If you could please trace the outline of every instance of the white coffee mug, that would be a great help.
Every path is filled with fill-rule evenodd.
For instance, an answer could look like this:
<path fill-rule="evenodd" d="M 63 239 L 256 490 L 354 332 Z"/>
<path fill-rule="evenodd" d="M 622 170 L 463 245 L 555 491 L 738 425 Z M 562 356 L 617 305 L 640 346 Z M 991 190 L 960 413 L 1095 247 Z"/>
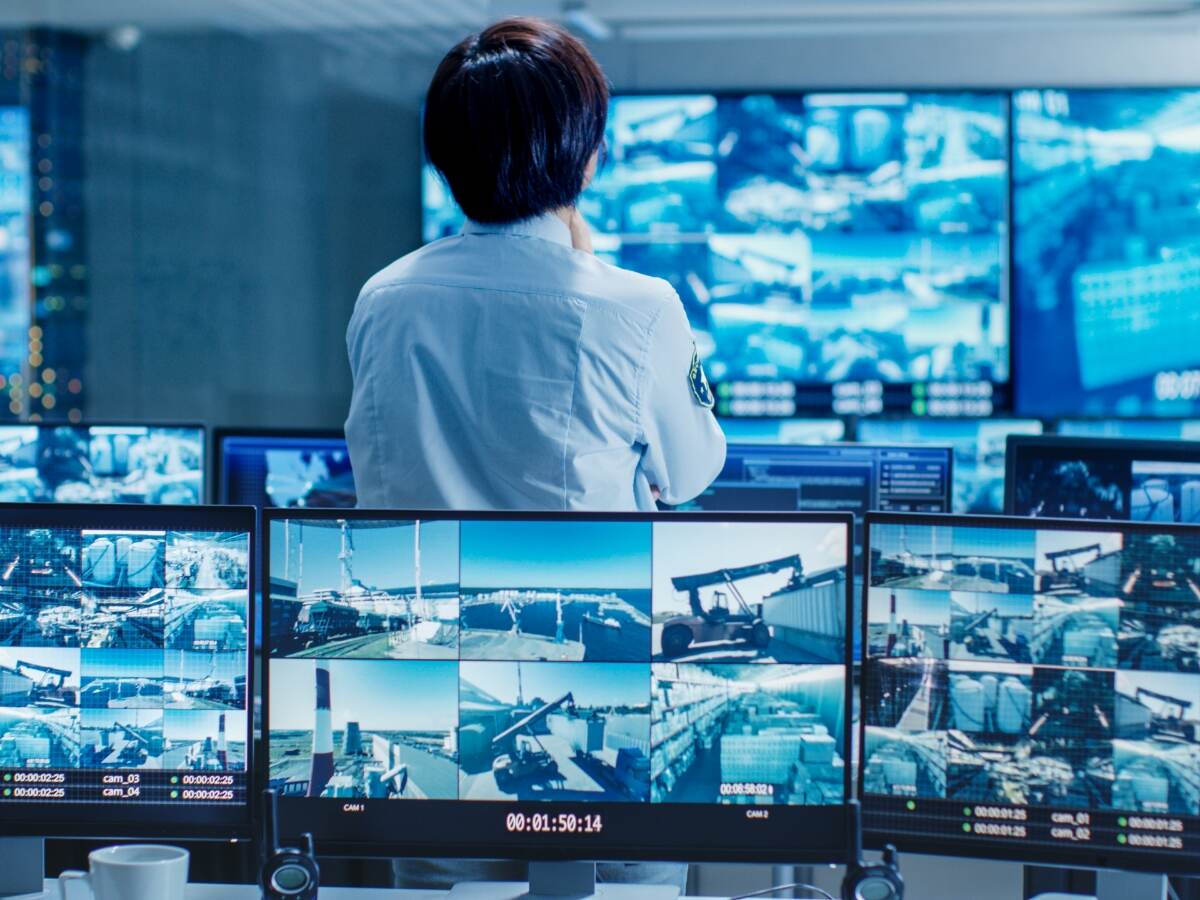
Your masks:
<path fill-rule="evenodd" d="M 105 847 L 89 853 L 89 873 L 73 870 L 64 871 L 58 878 L 60 900 L 69 900 L 68 883 L 74 880 L 86 881 L 94 900 L 184 900 L 188 874 L 189 853 L 185 849 L 163 845 L 142 844 Z M 76 891 L 75 897 L 85 896 Z"/>

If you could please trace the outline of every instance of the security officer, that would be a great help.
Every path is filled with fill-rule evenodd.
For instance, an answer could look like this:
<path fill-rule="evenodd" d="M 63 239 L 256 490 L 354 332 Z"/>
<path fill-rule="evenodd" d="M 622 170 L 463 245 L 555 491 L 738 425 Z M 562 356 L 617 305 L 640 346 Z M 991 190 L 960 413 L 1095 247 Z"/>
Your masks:
<path fill-rule="evenodd" d="M 726 444 L 711 411 L 713 401 L 681 302 L 667 282 L 609 266 L 592 255 L 589 232 L 574 205 L 595 172 L 607 124 L 608 87 L 600 68 L 582 44 L 557 26 L 533 19 L 508 19 L 462 41 L 441 61 L 428 91 L 424 125 L 425 149 L 469 219 L 461 234 L 434 242 L 388 266 L 364 285 L 346 335 L 355 386 L 346 431 L 360 506 L 418 509 L 653 510 L 656 498 L 676 504 L 698 495 L 722 469 Z M 460 880 L 521 880 L 523 867 L 501 863 L 479 864 L 415 860 L 395 863 L 399 886 L 447 887 Z M 614 863 L 598 870 L 603 879 L 684 885 L 686 866 Z"/>
<path fill-rule="evenodd" d="M 602 71 L 583 45 L 558 27 L 536 20 L 510 18 L 464 40 L 447 54 L 433 77 L 425 107 L 424 137 L 428 159 L 440 171 L 469 220 L 462 234 L 436 241 L 390 265 L 367 282 L 359 297 L 346 335 L 354 385 L 346 431 L 360 506 L 394 508 L 652 510 L 656 494 L 669 504 L 688 500 L 706 488 L 724 464 L 724 437 L 711 412 L 713 401 L 681 302 L 667 282 L 610 266 L 592 255 L 590 237 L 574 203 L 594 174 L 605 131 L 609 93 Z"/>

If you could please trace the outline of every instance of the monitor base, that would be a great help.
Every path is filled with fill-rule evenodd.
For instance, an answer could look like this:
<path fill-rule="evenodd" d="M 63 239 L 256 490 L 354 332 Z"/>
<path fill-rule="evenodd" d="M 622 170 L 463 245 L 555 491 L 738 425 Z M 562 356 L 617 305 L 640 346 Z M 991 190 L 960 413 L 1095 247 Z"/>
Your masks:
<path fill-rule="evenodd" d="M 45 875 L 44 852 L 44 839 L 37 837 L 0 837 L 0 898 L 34 894 L 38 895 L 43 891 Z"/>
<path fill-rule="evenodd" d="M 657 885 L 596 883 L 594 863 L 566 862 L 536 862 L 529 865 L 529 882 L 486 882 L 462 883 L 454 886 L 448 896 L 449 900 L 589 900 L 594 897 L 603 900 L 676 900 L 680 895 L 679 887 L 671 885 Z"/>
<path fill-rule="evenodd" d="M 1097 891 L 1096 900 L 1167 900 L 1169 894 L 1167 878 L 1162 875 L 1104 870 L 1096 873 Z"/>

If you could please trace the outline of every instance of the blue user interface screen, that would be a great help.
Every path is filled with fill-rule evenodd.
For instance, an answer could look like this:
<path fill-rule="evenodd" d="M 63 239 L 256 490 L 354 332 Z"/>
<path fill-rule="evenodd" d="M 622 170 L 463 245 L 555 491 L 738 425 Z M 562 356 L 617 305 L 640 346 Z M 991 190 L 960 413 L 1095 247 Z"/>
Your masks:
<path fill-rule="evenodd" d="M 1134 91 L 1025 91 L 1015 97 L 1014 224 L 1015 317 L 1020 339 L 1015 348 L 1018 408 L 1030 415 L 1185 416 L 1200 412 L 1200 344 L 1190 338 L 1200 326 L 1200 206 L 1196 205 L 1200 166 L 1200 90 L 1142 90 Z"/>
<path fill-rule="evenodd" d="M 596 253 L 618 266 L 669 280 L 683 301 L 717 397 L 717 412 L 726 416 L 791 416 L 807 412 L 869 413 L 888 408 L 923 414 L 987 414 L 1006 401 L 1009 373 L 1007 272 L 1008 102 L 1004 93 L 895 93 L 619 96 L 612 100 L 607 138 L 608 161 L 579 203 L 596 232 Z M 445 185 L 427 169 L 424 196 L 426 241 L 457 232 L 463 219 Z"/>
<path fill-rule="evenodd" d="M 999 513 L 1003 510 L 1006 439 L 1009 434 L 1040 435 L 1044 429 L 1040 420 L 1003 419 L 963 420 L 927 419 L 865 419 L 857 424 L 857 436 L 862 440 L 878 443 L 926 443 L 952 446 L 954 453 L 953 511 L 963 513 Z"/>
<path fill-rule="evenodd" d="M 221 502 L 266 507 L 352 507 L 356 505 L 356 494 L 346 442 L 342 437 L 327 437 L 268 435 L 225 435 L 220 439 L 219 462 L 221 469 Z"/>

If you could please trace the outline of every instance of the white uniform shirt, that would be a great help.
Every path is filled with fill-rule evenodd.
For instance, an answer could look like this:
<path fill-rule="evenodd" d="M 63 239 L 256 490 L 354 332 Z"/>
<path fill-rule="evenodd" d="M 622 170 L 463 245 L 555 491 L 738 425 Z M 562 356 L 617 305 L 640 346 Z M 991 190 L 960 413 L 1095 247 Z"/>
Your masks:
<path fill-rule="evenodd" d="M 654 510 L 653 485 L 666 503 L 681 503 L 700 493 L 723 468 L 725 439 L 710 410 L 711 394 L 696 360 L 694 341 L 680 300 L 667 282 L 616 268 L 572 247 L 569 228 L 557 215 L 550 214 L 500 227 L 469 222 L 462 234 L 436 241 L 386 267 L 363 286 L 346 335 L 355 388 L 345 428 L 360 506 L 384 508 Z"/>

